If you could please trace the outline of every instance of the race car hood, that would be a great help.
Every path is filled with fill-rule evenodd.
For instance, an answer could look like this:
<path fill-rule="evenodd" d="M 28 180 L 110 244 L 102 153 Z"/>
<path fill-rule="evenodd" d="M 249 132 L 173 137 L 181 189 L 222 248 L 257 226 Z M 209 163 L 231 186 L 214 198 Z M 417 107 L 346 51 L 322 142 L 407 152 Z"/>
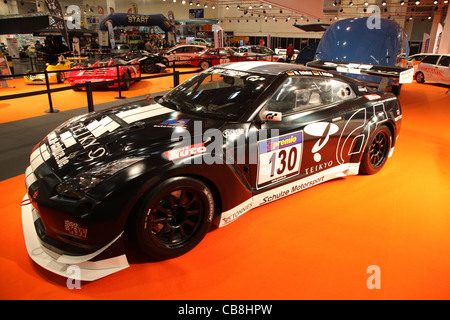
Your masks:
<path fill-rule="evenodd" d="M 222 128 L 224 121 L 211 119 L 199 118 L 192 115 L 179 112 L 155 103 L 148 105 L 129 105 L 83 115 L 72 119 L 62 124 L 48 135 L 39 146 L 42 158 L 59 178 L 65 179 L 96 166 L 105 164 L 120 158 L 147 156 L 151 154 L 160 154 L 171 149 L 179 143 L 179 133 L 189 134 L 194 142 L 194 134 L 201 135 L 209 128 Z M 201 120 L 201 126 L 198 122 L 194 131 L 194 123 Z"/>

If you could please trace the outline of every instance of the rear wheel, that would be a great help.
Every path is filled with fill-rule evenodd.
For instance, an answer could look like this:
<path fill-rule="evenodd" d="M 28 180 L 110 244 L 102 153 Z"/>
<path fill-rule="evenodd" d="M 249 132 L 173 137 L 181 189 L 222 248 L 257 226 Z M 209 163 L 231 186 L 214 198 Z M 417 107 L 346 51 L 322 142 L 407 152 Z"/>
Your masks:
<path fill-rule="evenodd" d="M 424 83 L 425 81 L 424 75 L 423 73 L 419 71 L 416 75 L 416 81 L 419 83 Z"/>
<path fill-rule="evenodd" d="M 59 83 L 63 83 L 65 81 L 66 77 L 64 72 L 59 72 L 57 75 L 57 82 Z"/>
<path fill-rule="evenodd" d="M 364 153 L 361 161 L 360 172 L 363 174 L 374 174 L 378 172 L 384 165 L 388 157 L 391 148 L 392 142 L 392 137 L 390 129 L 383 125 L 378 127 L 369 139 L 369 140 Z"/>
<path fill-rule="evenodd" d="M 155 63 L 151 62 L 147 62 L 144 66 L 144 72 L 146 73 L 153 74 L 151 73 L 156 73 L 157 69 L 157 65 L 156 67 Z"/>
<path fill-rule="evenodd" d="M 136 233 L 138 243 L 143 252 L 154 259 L 161 260 L 177 257 L 191 250 L 203 239 L 211 226 L 214 210 L 214 204 L 212 194 L 208 186 L 197 179 L 181 177 L 166 180 L 156 187 L 144 200 L 137 217 L 136 224 Z"/>
<path fill-rule="evenodd" d="M 205 70 L 209 68 L 211 64 L 210 63 L 209 61 L 203 60 L 202 60 L 199 65 L 202 70 Z"/>

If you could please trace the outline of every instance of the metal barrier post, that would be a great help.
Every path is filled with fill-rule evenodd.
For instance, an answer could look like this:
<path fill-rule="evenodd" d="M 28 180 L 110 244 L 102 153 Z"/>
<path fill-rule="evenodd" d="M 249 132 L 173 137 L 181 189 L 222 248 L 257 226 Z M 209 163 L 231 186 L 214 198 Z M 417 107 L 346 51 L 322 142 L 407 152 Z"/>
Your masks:
<path fill-rule="evenodd" d="M 92 85 L 90 81 L 87 81 L 85 82 L 86 86 L 86 91 L 88 106 L 88 112 L 94 112 L 94 107 L 92 91 Z"/>
<path fill-rule="evenodd" d="M 174 87 L 178 86 L 180 82 L 179 77 L 179 71 L 175 71 L 174 74 L 173 78 L 174 82 Z"/>
<path fill-rule="evenodd" d="M 121 92 L 121 85 L 119 81 L 118 83 L 118 90 L 119 96 L 114 98 L 117 99 L 124 99 L 127 97 L 122 97 Z M 120 80 L 119 66 L 117 65 L 116 64 L 117 76 L 117 80 Z"/>
<path fill-rule="evenodd" d="M 47 113 L 56 113 L 60 111 L 58 110 L 53 108 L 52 100 L 51 96 L 49 83 L 48 74 L 47 70 L 44 70 L 45 79 L 46 83 L 46 87 L 48 96 L 49 104 L 50 109 L 45 111 Z"/>

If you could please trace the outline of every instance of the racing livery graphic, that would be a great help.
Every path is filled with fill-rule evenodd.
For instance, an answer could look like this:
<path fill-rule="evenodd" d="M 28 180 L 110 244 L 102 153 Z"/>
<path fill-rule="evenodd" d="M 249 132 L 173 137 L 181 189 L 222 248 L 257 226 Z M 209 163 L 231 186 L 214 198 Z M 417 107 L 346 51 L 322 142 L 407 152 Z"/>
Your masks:
<path fill-rule="evenodd" d="M 150 103 L 147 99 L 113 108 L 76 117 L 58 126 L 33 149 L 25 176 L 26 193 L 22 210 L 23 227 L 28 254 L 37 264 L 57 274 L 67 277 L 66 269 L 74 264 L 80 268 L 82 280 L 92 281 L 129 267 L 123 243 L 124 238 L 132 234 L 137 246 L 148 256 L 158 260 L 174 258 L 191 250 L 206 236 L 212 225 L 226 226 L 250 210 L 338 177 L 360 174 L 374 174 L 381 169 L 392 154 L 401 128 L 402 112 L 398 98 L 391 93 L 371 91 L 356 80 L 305 66 L 272 62 L 242 62 L 218 65 L 199 73 Z"/>

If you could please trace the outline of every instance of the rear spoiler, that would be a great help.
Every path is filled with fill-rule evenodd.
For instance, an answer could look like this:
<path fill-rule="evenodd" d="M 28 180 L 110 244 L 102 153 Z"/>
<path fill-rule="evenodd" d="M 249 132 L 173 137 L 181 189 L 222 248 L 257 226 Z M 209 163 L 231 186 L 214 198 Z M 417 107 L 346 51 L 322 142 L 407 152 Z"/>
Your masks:
<path fill-rule="evenodd" d="M 317 60 L 306 63 L 307 66 L 326 70 L 335 71 L 342 73 L 347 73 L 367 75 L 382 77 L 381 81 L 378 88 L 378 91 L 384 91 L 387 85 L 389 78 L 399 79 L 399 83 L 412 83 L 414 72 L 414 68 L 405 68 L 393 66 L 388 66 L 343 62 Z"/>

